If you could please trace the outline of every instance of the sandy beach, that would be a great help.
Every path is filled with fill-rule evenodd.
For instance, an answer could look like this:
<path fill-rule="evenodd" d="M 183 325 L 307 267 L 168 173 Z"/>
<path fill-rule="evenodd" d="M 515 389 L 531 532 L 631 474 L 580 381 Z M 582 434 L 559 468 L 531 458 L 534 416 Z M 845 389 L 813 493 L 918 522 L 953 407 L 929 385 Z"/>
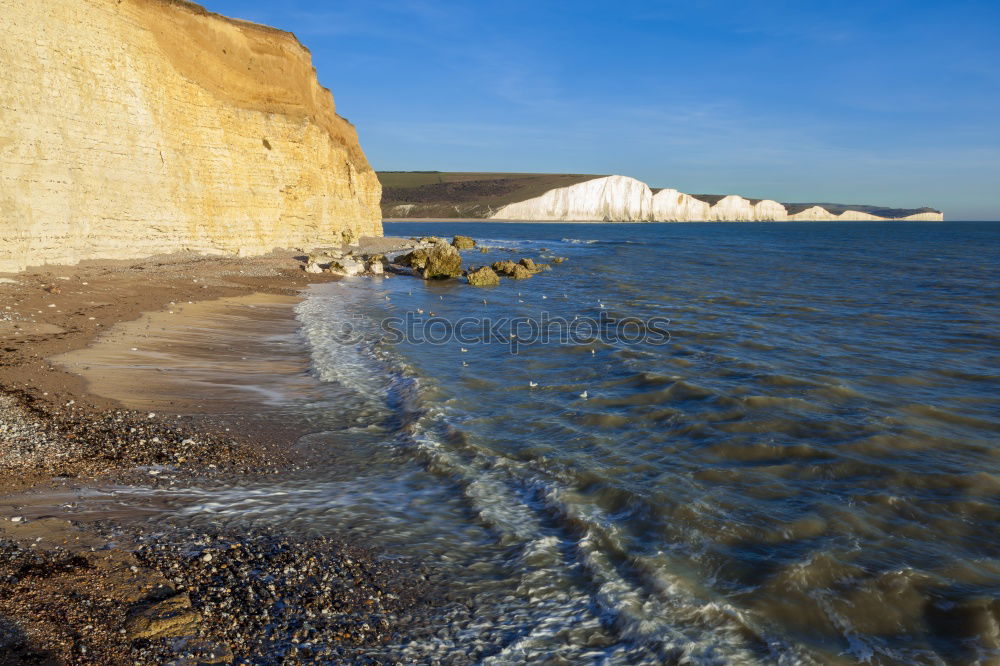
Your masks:
<path fill-rule="evenodd" d="M 180 339 L 198 316 L 213 319 L 227 303 L 253 309 L 255 303 L 279 304 L 269 315 L 272 326 L 295 328 L 290 307 L 309 284 L 341 279 L 329 273 L 305 273 L 302 253 L 283 251 L 255 259 L 170 255 L 139 260 L 86 262 L 73 266 L 46 266 L 0 277 L 0 438 L 4 444 L 0 465 L 0 617 L 1 663 L 165 663 L 222 663 L 263 654 L 297 664 L 319 659 L 348 659 L 403 632 L 419 632 L 420 610 L 436 602 L 426 588 L 431 574 L 410 560 L 391 560 L 349 539 L 286 534 L 273 530 L 245 533 L 215 530 L 148 533 L 136 520 L 77 520 L 71 513 L 38 509 L 90 486 L 127 483 L 152 487 L 235 475 L 266 476 L 309 463 L 288 450 L 298 432 L 253 420 L 252 409 L 208 391 L 198 401 L 183 389 L 150 373 L 115 379 L 107 374 L 82 376 L 67 368 L 73 361 L 94 362 L 87 349 L 99 340 L 102 354 L 133 351 L 134 335 L 145 336 L 150 321 Z M 384 252 L 406 246 L 400 239 L 363 239 L 361 252 Z M 282 617 L 262 616 L 259 595 L 285 598 Z M 292 377 L 307 374 L 305 366 L 259 369 Z M 136 410 L 133 400 L 145 396 L 168 411 Z M 214 356 L 211 344 L 197 343 L 186 354 Z M 233 335 L 218 344 L 240 345 Z"/>

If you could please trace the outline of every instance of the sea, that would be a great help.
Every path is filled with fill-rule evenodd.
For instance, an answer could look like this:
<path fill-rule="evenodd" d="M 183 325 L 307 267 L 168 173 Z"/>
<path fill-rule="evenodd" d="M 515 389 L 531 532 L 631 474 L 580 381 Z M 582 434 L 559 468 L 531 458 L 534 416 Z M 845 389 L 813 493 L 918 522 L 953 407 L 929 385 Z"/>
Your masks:
<path fill-rule="evenodd" d="M 276 481 L 177 490 L 169 520 L 269 524 L 306 532 L 347 532 L 393 556 L 412 557 L 444 571 L 472 613 L 458 625 L 442 615 L 439 633 L 384 648 L 403 663 L 564 664 L 1000 664 L 1000 224 L 948 222 L 621 224 L 386 223 L 386 236 L 470 235 L 479 247 L 462 252 L 466 267 L 525 257 L 551 266 L 528 279 L 475 289 L 462 280 L 428 281 L 396 275 L 313 285 L 293 308 L 297 328 L 271 341 L 275 354 L 298 355 L 309 386 L 258 380 L 259 412 L 309 424 L 297 445 L 320 462 Z"/>

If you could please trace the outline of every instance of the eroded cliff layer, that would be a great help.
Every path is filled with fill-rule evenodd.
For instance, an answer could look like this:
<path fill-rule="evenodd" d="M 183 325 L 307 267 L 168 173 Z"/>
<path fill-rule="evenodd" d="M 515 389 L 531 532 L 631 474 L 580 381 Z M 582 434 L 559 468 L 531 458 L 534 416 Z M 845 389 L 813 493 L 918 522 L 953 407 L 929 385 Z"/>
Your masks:
<path fill-rule="evenodd" d="M 337 115 L 331 93 L 318 84 L 309 53 L 290 33 L 214 15 L 181 0 L 0 0 L 0 239 L 0 272 L 43 263 L 70 263 L 89 258 L 127 258 L 172 251 L 259 254 L 274 248 L 337 243 L 344 233 L 381 234 L 380 185 L 360 148 L 353 125 Z"/>

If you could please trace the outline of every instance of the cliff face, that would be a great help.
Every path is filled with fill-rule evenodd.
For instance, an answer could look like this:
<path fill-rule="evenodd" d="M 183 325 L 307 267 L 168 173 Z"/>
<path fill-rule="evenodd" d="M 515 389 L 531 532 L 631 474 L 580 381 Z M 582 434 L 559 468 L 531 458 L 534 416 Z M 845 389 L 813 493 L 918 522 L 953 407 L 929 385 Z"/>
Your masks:
<path fill-rule="evenodd" d="M 679 192 L 674 189 L 664 189 L 653 194 L 652 219 L 659 221 L 708 220 L 710 205 L 687 194 Z"/>
<path fill-rule="evenodd" d="M 836 212 L 815 204 L 792 214 L 785 205 L 773 200 L 749 200 L 737 195 L 714 196 L 685 194 L 673 189 L 660 190 L 655 193 L 643 182 L 623 176 L 606 176 L 568 187 L 553 189 L 537 197 L 503 206 L 491 215 L 491 219 L 538 221 L 610 221 L 621 222 L 650 221 L 676 222 L 699 221 L 803 221 L 876 220 L 942 221 L 944 216 L 939 212 L 919 212 L 891 217 L 877 215 L 839 205 L 829 205 L 843 211 Z"/>
<path fill-rule="evenodd" d="M 318 84 L 308 51 L 289 33 L 217 16 L 181 0 L 0 0 L 0 235 L 0 272 L 43 263 L 70 263 L 89 258 L 127 258 L 172 251 L 259 254 L 280 246 L 321 245 L 340 242 L 341 233 L 381 234 L 380 185 L 359 146 L 354 128 L 336 113 L 332 95 Z"/>
<path fill-rule="evenodd" d="M 608 176 L 565 187 L 550 190 L 538 197 L 503 206 L 490 217 L 494 219 L 514 219 L 551 221 L 570 220 L 586 220 L 632 222 L 649 220 L 652 214 L 653 196 L 649 187 L 640 181 L 624 176 Z"/>

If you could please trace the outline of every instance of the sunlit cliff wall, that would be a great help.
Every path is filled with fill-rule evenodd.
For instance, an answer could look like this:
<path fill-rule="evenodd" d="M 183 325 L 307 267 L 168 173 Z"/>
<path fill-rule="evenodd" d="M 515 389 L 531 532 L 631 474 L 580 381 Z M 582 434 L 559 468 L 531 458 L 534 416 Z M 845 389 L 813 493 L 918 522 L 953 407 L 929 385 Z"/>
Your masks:
<path fill-rule="evenodd" d="M 90 258 L 126 258 L 173 251 L 256 254 L 275 248 L 340 243 L 341 233 L 381 234 L 380 186 L 361 149 L 353 126 L 336 114 L 332 95 L 318 83 L 309 52 L 290 33 L 216 16 L 182 0 L 0 0 L 0 272 L 43 263 L 71 263 Z"/>

